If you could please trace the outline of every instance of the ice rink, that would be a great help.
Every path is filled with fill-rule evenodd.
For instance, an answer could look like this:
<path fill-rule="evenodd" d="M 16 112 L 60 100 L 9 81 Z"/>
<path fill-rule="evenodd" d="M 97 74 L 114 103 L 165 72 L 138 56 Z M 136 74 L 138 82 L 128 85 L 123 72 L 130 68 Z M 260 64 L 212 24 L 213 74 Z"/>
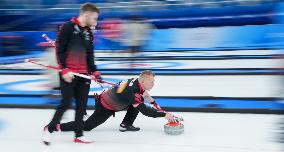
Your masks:
<path fill-rule="evenodd" d="M 0 0 L 0 152 L 284 152 L 284 8 L 284 0 L 151 0 L 147 1 L 127 0 L 67 0 Z M 143 90 L 147 90 L 157 104 L 174 115 L 184 117 L 184 132 L 179 135 L 169 135 L 164 132 L 164 126 L 168 121 L 163 118 L 152 118 L 139 114 L 133 125 L 142 129 L 137 132 L 120 132 L 119 127 L 125 115 L 125 111 L 118 112 L 103 124 L 84 134 L 88 139 L 94 140 L 91 144 L 73 143 L 74 132 L 53 132 L 51 138 L 51 143 L 48 147 L 42 141 L 43 129 L 51 120 L 62 98 L 66 102 L 71 96 L 81 102 L 70 101 L 70 106 L 75 107 L 75 103 L 83 103 L 77 107 L 85 106 L 84 93 L 90 83 L 77 78 L 70 85 L 60 82 L 60 77 L 69 71 L 91 75 L 98 79 L 91 82 L 87 102 L 88 115 L 92 115 L 96 102 L 104 101 L 106 109 L 119 109 L 121 103 L 129 96 L 129 103 L 134 104 L 132 94 L 136 101 L 139 93 L 144 99 L 136 102 L 152 100 Z M 64 114 L 62 122 L 74 121 L 74 112 L 73 108 Z M 100 94 L 110 88 L 115 88 L 110 95 L 106 94 L 104 100 L 94 99 L 94 94 Z M 138 77 L 139 84 L 133 86 L 133 80 L 130 84 L 119 82 Z M 155 74 L 145 71 L 156 78 L 139 76 L 143 70 L 150 70 Z M 95 71 L 101 72 L 101 79 L 108 83 L 102 82 Z M 151 90 L 149 84 L 156 84 Z M 130 89 L 122 94 L 128 85 Z M 116 89 L 117 97 L 112 96 Z M 119 83 L 122 85 L 116 88 Z"/>
<path fill-rule="evenodd" d="M 151 118 L 144 116 L 140 113 L 134 124 L 142 129 L 138 132 L 119 132 L 118 127 L 123 118 L 125 112 L 120 112 L 116 113 L 116 117 L 111 117 L 107 122 L 95 129 L 84 134 L 90 139 L 96 141 L 91 144 L 77 144 L 72 142 L 73 138 L 73 132 L 64 132 L 52 134 L 52 142 L 50 146 L 45 146 L 41 141 L 42 130 L 43 126 L 49 122 L 55 110 L 33 109 L 0 109 L 0 142 L 1 152 L 17 152 L 21 151 L 36 152 L 61 152 L 65 151 L 72 152 L 111 152 L 116 151 L 129 152 L 127 151 L 144 152 L 158 151 L 165 152 L 256 152 L 281 152 L 280 143 L 277 143 L 275 138 L 277 135 L 277 124 L 282 116 L 278 115 L 247 114 L 197 113 L 186 112 L 182 113 L 174 112 L 174 114 L 184 117 L 185 133 L 175 136 L 165 134 L 163 131 L 163 126 L 167 121 L 163 118 Z M 65 121 L 73 120 L 73 110 L 69 110 L 64 116 Z M 93 113 L 89 109 L 88 114 Z"/>

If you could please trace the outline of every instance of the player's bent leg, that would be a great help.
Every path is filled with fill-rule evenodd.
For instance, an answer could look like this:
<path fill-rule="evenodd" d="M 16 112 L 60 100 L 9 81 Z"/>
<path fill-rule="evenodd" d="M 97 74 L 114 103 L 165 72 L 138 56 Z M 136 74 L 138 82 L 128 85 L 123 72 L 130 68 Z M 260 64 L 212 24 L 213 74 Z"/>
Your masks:
<path fill-rule="evenodd" d="M 129 106 L 126 114 L 122 122 L 119 127 L 119 131 L 123 132 L 130 131 L 138 131 L 141 129 L 138 127 L 134 127 L 133 124 L 138 115 L 139 111 L 139 110 L 135 108 L 131 105 L 132 106 Z"/>

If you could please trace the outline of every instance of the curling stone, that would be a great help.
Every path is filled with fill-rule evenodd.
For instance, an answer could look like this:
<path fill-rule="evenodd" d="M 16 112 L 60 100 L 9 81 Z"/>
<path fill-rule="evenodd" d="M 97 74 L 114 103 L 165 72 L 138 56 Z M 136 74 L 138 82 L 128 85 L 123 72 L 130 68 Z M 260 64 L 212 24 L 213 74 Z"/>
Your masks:
<path fill-rule="evenodd" d="M 170 135 L 178 135 L 183 133 L 184 131 L 184 125 L 182 123 L 178 122 L 170 122 L 164 125 L 164 132 Z"/>

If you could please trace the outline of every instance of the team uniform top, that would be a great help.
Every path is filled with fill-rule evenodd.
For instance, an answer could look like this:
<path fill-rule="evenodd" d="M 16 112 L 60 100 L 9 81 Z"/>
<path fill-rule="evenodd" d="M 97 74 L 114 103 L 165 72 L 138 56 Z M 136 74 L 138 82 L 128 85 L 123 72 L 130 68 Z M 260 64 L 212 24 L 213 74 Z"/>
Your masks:
<path fill-rule="evenodd" d="M 131 78 L 133 79 L 128 79 L 124 81 L 122 81 L 115 85 L 111 88 L 101 94 L 101 104 L 107 109 L 115 111 L 119 111 L 124 109 L 133 104 L 139 104 L 143 103 L 144 100 L 142 96 L 145 90 L 142 88 L 137 78 Z"/>
<path fill-rule="evenodd" d="M 73 18 L 69 21 L 65 23 L 61 26 L 59 31 L 57 35 L 56 44 L 57 57 L 60 68 L 65 69 L 63 68 L 68 68 L 72 71 L 74 72 L 87 74 L 88 73 L 92 73 L 96 71 L 96 67 L 94 63 L 93 44 L 93 34 L 90 28 L 88 27 L 82 27 L 77 19 L 78 18 Z"/>

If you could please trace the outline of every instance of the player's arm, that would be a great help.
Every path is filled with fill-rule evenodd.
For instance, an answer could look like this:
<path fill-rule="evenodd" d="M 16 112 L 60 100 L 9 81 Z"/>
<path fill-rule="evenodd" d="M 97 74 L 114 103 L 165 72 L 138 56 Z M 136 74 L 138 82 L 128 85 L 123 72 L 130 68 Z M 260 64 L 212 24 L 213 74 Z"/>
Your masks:
<path fill-rule="evenodd" d="M 91 47 L 92 48 L 88 48 L 87 51 L 87 62 L 89 69 L 90 67 L 90 72 L 92 73 L 98 70 L 97 69 L 97 68 L 94 62 L 94 58 L 93 45 L 94 45 L 92 41 L 90 45 Z M 91 38 L 93 41 L 93 35 L 91 32 Z"/>
<path fill-rule="evenodd" d="M 144 99 L 151 102 L 152 103 L 156 102 L 155 101 L 148 92 L 149 91 L 145 90 L 142 96 L 143 96 Z"/>
<path fill-rule="evenodd" d="M 143 99 L 141 95 L 137 93 L 135 93 L 134 96 L 134 102 L 133 106 L 139 110 L 142 114 L 146 116 L 155 118 L 160 117 L 164 117 L 169 121 L 175 121 L 175 119 L 171 114 L 163 112 L 164 111 L 159 111 L 159 110 L 148 107 L 144 104 Z"/>
<path fill-rule="evenodd" d="M 66 59 L 66 53 L 67 47 L 70 37 L 70 33 L 72 33 L 72 25 L 68 23 L 66 23 L 61 26 L 57 35 L 56 44 L 56 51 L 58 63 L 62 69 L 65 69 L 66 67 L 65 61 Z"/>
<path fill-rule="evenodd" d="M 146 116 L 155 118 L 160 117 L 165 117 L 166 115 L 167 114 L 161 111 L 159 111 L 155 109 L 147 107 L 144 103 L 142 103 L 135 106 L 138 106 L 136 107 L 142 114 Z"/>
<path fill-rule="evenodd" d="M 172 115 L 170 113 L 166 113 L 162 111 L 159 111 L 155 109 L 148 107 L 143 103 L 139 103 L 132 105 L 137 108 L 142 114 L 146 116 L 155 118 L 159 117 L 163 117 L 169 121 L 170 122 L 175 122 L 176 120 L 176 118 Z"/>
<path fill-rule="evenodd" d="M 151 97 L 151 96 L 146 89 L 145 91 L 142 96 L 143 96 L 144 99 L 148 101 L 151 101 L 149 102 L 157 108 L 157 109 L 162 111 L 161 107 L 156 103 L 155 99 Z"/>
<path fill-rule="evenodd" d="M 69 41 L 72 31 L 72 24 L 68 23 L 66 23 L 61 26 L 57 35 L 56 44 L 56 50 L 57 60 L 59 67 L 63 69 L 61 72 L 62 76 L 63 79 L 67 82 L 72 82 L 73 76 L 71 73 L 71 72 L 66 66 L 66 53 Z"/>
<path fill-rule="evenodd" d="M 133 99 L 133 106 L 139 110 L 142 114 L 147 116 L 150 117 L 156 118 L 157 117 L 164 117 L 166 114 L 163 112 L 161 112 L 155 109 L 149 108 L 147 108 L 143 101 L 145 99 L 140 95 L 142 94 L 134 93 L 134 96 L 132 97 Z"/>
<path fill-rule="evenodd" d="M 174 116 L 169 113 L 165 113 L 155 101 L 150 95 L 147 91 L 146 89 L 142 96 L 145 99 L 151 102 L 157 109 L 154 109 L 146 106 L 143 102 L 141 104 L 140 102 L 136 104 L 132 105 L 135 107 L 144 115 L 146 115 L 146 116 L 155 118 L 160 117 L 164 117 L 170 122 L 176 121 L 175 120 Z"/>

